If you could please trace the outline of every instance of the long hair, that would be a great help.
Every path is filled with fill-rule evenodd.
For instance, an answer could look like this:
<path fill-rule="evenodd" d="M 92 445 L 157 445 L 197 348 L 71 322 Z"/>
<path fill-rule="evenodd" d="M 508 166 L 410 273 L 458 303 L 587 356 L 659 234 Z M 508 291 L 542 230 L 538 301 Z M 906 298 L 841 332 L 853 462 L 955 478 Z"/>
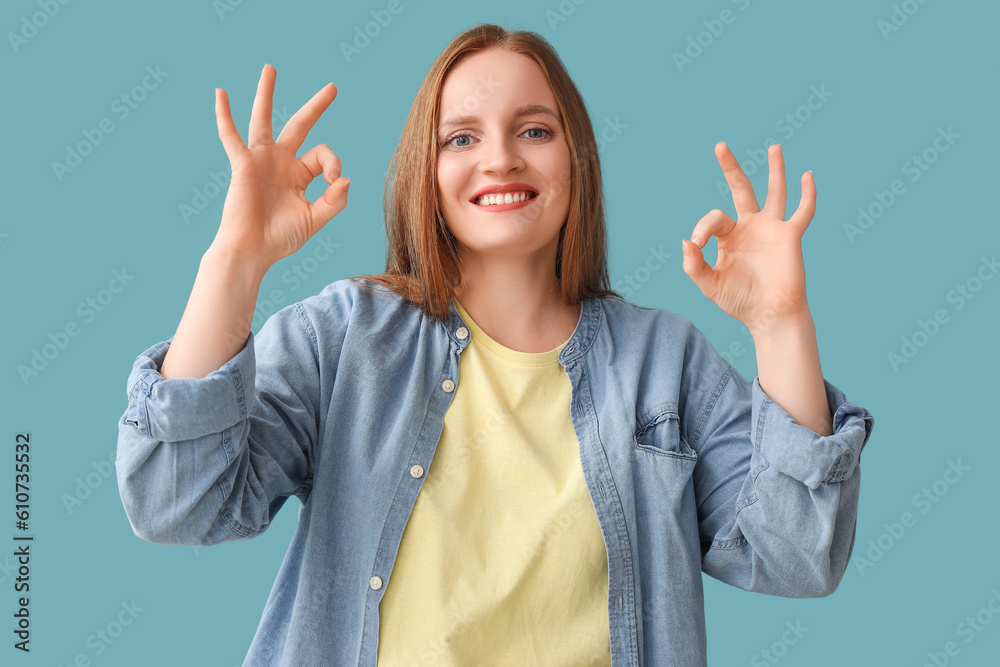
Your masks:
<path fill-rule="evenodd" d="M 567 218 L 560 231 L 555 270 L 565 304 L 576 305 L 586 297 L 618 294 L 610 289 L 607 265 L 607 244 L 600 163 L 593 129 L 584 101 L 555 50 L 540 34 L 527 31 L 508 31 L 497 25 L 481 24 L 458 35 L 432 64 L 415 98 L 387 172 L 383 200 L 388 248 L 385 273 L 352 277 L 368 290 L 365 278 L 387 288 L 413 303 L 434 319 L 448 317 L 450 300 L 462 283 L 457 240 L 445 224 L 438 201 L 436 167 L 440 148 L 437 139 L 442 84 L 449 73 L 462 58 L 495 46 L 527 56 L 539 65 L 557 100 L 570 153 L 570 173 L 562 175 L 562 186 L 570 187 L 570 204 Z"/>

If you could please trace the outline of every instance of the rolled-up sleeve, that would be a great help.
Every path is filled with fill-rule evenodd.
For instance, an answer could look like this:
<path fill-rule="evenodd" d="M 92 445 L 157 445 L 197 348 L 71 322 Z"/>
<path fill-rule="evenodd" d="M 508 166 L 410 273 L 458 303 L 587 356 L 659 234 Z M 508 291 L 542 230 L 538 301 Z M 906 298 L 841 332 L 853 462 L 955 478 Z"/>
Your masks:
<path fill-rule="evenodd" d="M 797 422 L 761 389 L 758 376 L 750 383 L 721 359 L 715 368 L 724 368 L 722 376 L 698 423 L 704 427 L 695 436 L 699 461 L 694 475 L 703 555 L 703 570 L 709 575 L 743 589 L 789 597 L 816 597 L 832 594 L 846 570 L 854 543 L 860 486 L 860 456 L 874 426 L 874 417 L 865 409 L 848 401 L 840 390 L 824 378 L 826 395 L 833 420 L 833 434 L 822 436 Z"/>
<path fill-rule="evenodd" d="M 859 462 L 861 453 L 870 436 L 875 421 L 867 410 L 847 401 L 843 393 L 824 378 L 827 401 L 833 418 L 833 435 L 822 436 L 799 424 L 777 403 L 768 397 L 761 387 L 758 376 L 754 378 L 752 386 L 751 420 L 755 449 L 760 451 L 762 460 L 770 463 L 776 470 L 816 490 L 823 484 L 844 481 L 852 476 Z"/>
<path fill-rule="evenodd" d="M 159 371 L 172 339 L 153 345 L 137 357 L 127 381 L 128 405 L 119 422 L 116 467 L 119 490 L 133 532 L 144 540 L 166 544 L 204 545 L 253 537 L 264 531 L 289 496 L 305 494 L 311 482 L 311 466 L 317 431 L 319 377 L 311 322 L 298 303 L 274 314 L 255 337 L 251 332 L 243 348 L 231 359 L 204 378 L 163 378 Z"/>

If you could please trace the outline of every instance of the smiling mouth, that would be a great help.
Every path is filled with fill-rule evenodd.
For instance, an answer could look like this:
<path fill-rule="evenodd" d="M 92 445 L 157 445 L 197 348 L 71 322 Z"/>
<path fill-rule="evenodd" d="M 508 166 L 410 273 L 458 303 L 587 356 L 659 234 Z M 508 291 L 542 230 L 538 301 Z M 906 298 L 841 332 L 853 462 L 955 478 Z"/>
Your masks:
<path fill-rule="evenodd" d="M 476 199 L 474 203 L 478 206 L 486 208 L 493 206 L 501 206 L 525 202 L 536 198 L 538 194 L 527 191 L 522 191 L 520 192 L 510 192 L 484 195 Z"/>

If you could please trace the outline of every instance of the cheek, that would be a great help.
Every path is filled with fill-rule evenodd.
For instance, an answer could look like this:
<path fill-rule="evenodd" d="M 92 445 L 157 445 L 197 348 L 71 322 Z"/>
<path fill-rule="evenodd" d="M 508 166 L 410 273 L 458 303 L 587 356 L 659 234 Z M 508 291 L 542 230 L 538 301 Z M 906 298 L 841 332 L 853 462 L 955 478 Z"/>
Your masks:
<path fill-rule="evenodd" d="M 464 180 L 462 174 L 462 167 L 459 161 L 443 156 L 438 159 L 437 168 L 437 184 L 439 195 L 443 201 L 450 201 L 455 199 L 460 192 Z"/>
<path fill-rule="evenodd" d="M 564 145 L 560 150 L 555 150 L 543 156 L 539 166 L 540 170 L 544 172 L 546 178 L 555 190 L 568 196 L 571 168 L 568 150 Z"/>

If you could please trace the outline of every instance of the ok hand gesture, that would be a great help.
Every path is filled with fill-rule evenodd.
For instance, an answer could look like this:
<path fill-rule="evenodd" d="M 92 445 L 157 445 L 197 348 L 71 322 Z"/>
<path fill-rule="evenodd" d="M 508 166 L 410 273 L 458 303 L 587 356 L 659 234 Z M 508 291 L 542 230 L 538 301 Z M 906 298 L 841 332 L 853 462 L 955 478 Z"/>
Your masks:
<path fill-rule="evenodd" d="M 735 221 L 720 209 L 712 210 L 697 223 L 689 240 L 682 241 L 684 253 L 683 269 L 705 295 L 731 316 L 740 320 L 755 335 L 774 325 L 808 312 L 801 239 L 814 214 L 816 193 L 812 172 L 803 173 L 800 205 L 792 216 L 785 221 L 786 193 L 784 162 L 780 146 L 772 145 L 768 152 L 769 176 L 767 197 L 763 209 L 759 208 L 750 182 L 726 144 L 721 142 L 714 149 L 732 194 L 737 214 Z M 701 250 L 713 234 L 717 239 L 718 253 L 715 267 L 704 261 Z"/>
<path fill-rule="evenodd" d="M 221 224 L 213 245 L 231 251 L 264 271 L 276 262 L 298 250 L 347 204 L 348 179 L 341 177 L 341 160 L 327 144 L 318 144 L 297 159 L 296 155 L 311 128 L 336 96 L 336 87 L 330 83 L 318 92 L 289 119 L 277 139 L 273 138 L 271 115 L 276 72 L 273 66 L 265 65 L 261 74 L 249 124 L 248 142 L 244 144 L 232 118 L 227 93 L 221 89 L 216 90 L 216 112 L 219 135 L 232 166 L 232 178 L 223 211 Z M 310 203 L 304 195 L 307 186 L 321 174 L 328 185 L 324 194 Z"/>

